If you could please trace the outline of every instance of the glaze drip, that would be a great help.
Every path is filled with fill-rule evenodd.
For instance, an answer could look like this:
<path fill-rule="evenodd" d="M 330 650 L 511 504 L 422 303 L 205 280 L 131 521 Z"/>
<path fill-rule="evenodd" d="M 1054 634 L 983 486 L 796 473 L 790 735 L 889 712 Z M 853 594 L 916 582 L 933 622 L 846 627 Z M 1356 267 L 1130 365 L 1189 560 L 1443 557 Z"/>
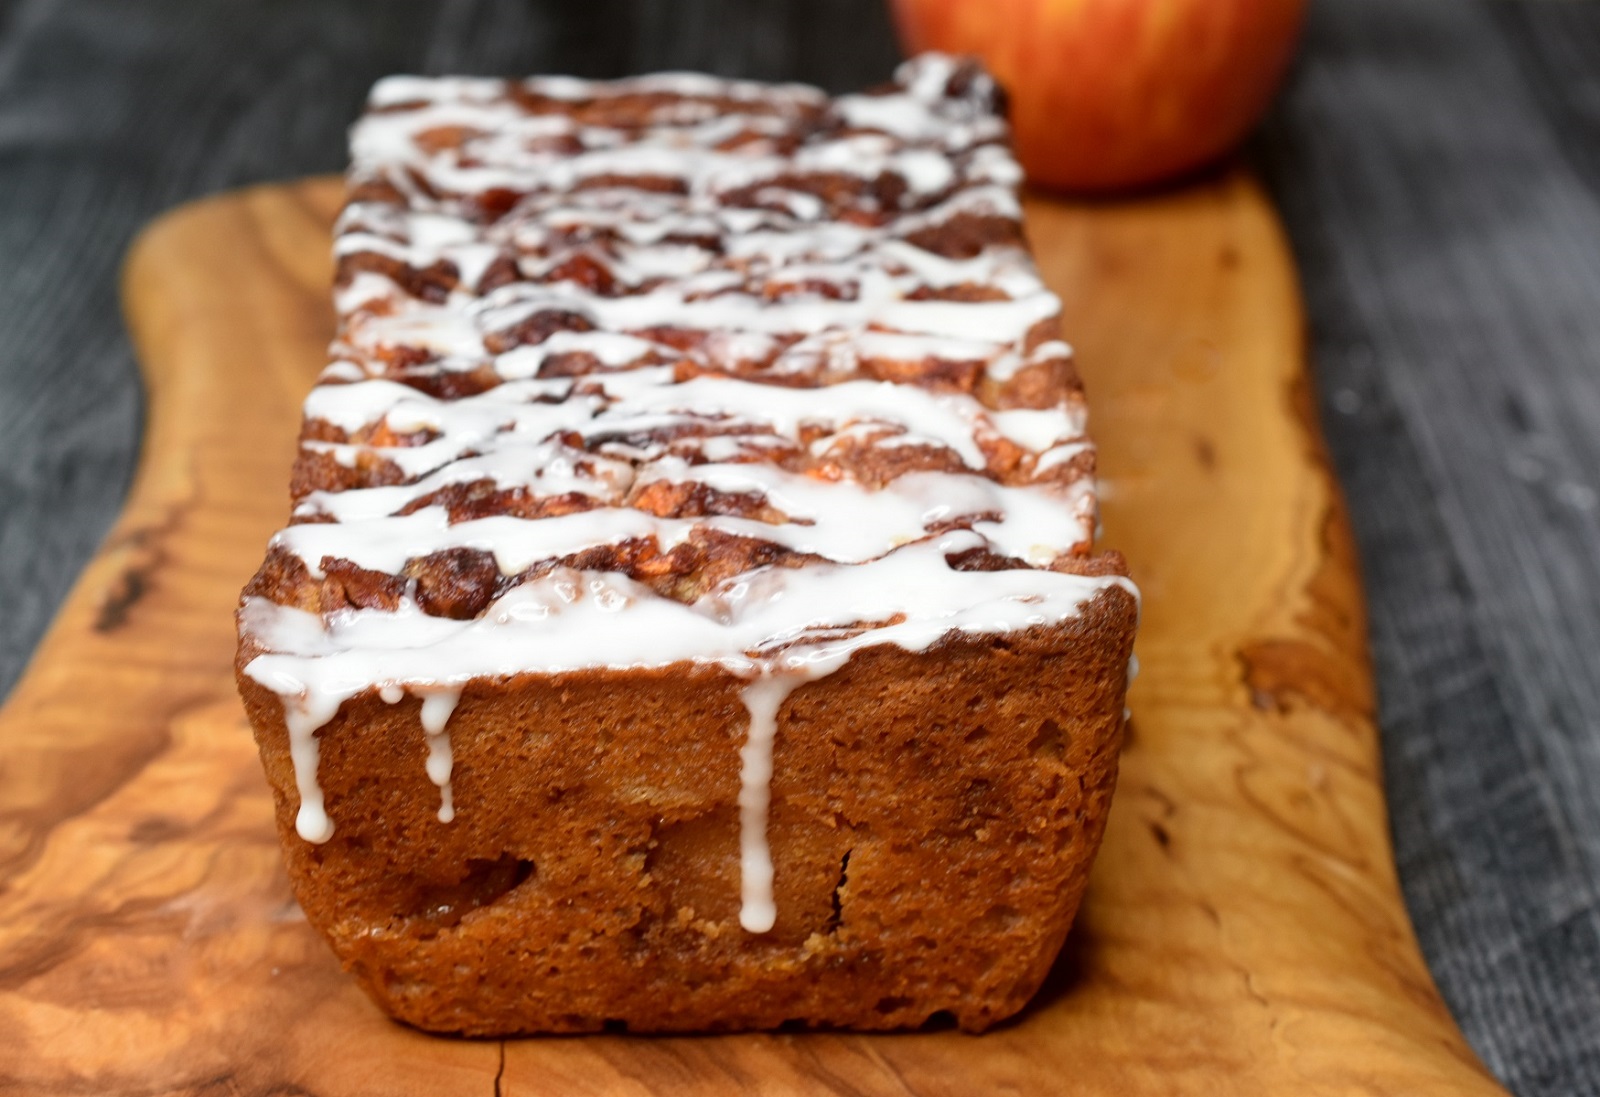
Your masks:
<path fill-rule="evenodd" d="M 450 823 L 454 818 L 452 781 L 453 757 L 447 724 L 459 701 L 461 690 L 446 688 L 429 693 L 422 698 L 420 721 L 426 737 L 427 755 L 425 768 L 430 779 L 440 790 L 441 802 L 436 816 L 441 823 Z"/>
<path fill-rule="evenodd" d="M 776 922 L 777 911 L 773 896 L 774 870 L 767 833 L 778 709 L 802 679 L 792 675 L 765 675 L 743 688 L 741 695 L 749 716 L 747 739 L 741 750 L 740 792 L 741 902 L 740 923 L 745 930 L 754 933 L 768 933 Z"/>

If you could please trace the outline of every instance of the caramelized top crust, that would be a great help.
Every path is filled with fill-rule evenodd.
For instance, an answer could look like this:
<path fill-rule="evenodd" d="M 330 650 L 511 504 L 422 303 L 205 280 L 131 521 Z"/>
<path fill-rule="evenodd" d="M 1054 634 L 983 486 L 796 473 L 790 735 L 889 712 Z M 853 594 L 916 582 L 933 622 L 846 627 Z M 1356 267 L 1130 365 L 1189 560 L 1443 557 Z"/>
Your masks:
<path fill-rule="evenodd" d="M 354 614 L 387 614 L 431 647 L 436 630 L 415 621 L 477 622 L 514 592 L 550 582 L 595 591 L 594 577 L 623 604 L 660 599 L 712 619 L 748 613 L 755 585 L 780 602 L 785 573 L 867 569 L 903 586 L 909 549 L 974 582 L 944 584 L 930 606 L 795 605 L 770 636 L 733 629 L 727 644 L 674 651 L 678 658 L 754 658 L 811 634 L 831 637 L 942 614 L 952 628 L 995 597 L 1052 605 L 1069 575 L 1071 610 L 1121 571 L 1089 557 L 1096 504 L 1081 388 L 1058 329 L 1059 302 L 1042 284 L 1023 243 L 1014 164 L 994 84 L 976 65 L 931 54 L 904 64 L 891 85 L 834 100 L 815 90 L 673 74 L 617 81 L 388 78 L 377 85 L 353 136 L 348 203 L 337 225 L 334 360 L 307 401 L 290 519 L 247 591 L 241 638 L 256 651 L 310 659 L 373 644 L 341 630 Z M 1020 571 L 1003 588 L 975 577 Z M 414 681 L 401 670 L 379 681 Z"/>

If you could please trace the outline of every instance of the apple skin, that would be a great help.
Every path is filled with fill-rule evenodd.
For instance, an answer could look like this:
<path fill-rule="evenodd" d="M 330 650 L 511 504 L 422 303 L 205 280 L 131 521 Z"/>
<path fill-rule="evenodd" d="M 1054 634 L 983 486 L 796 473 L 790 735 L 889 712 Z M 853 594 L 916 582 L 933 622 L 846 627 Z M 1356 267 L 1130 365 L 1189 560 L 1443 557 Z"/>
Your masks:
<path fill-rule="evenodd" d="M 1264 112 L 1289 65 L 1304 16 L 1305 0 L 890 0 L 902 44 L 910 53 L 932 50 L 979 57 L 1008 92 L 1015 149 L 1031 183 L 1073 191 L 1098 192 L 1147 186 L 1199 169 L 1236 147 Z"/>

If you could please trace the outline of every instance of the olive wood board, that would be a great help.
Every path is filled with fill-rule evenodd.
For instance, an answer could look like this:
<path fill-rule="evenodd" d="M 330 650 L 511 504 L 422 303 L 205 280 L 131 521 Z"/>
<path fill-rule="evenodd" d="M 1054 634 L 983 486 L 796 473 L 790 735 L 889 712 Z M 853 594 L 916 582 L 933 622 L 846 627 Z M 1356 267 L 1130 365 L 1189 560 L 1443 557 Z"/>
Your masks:
<path fill-rule="evenodd" d="M 1124 551 L 1145 594 L 1137 679 L 1116 802 L 1079 920 L 1044 991 L 1018 1019 L 979 1037 L 943 1029 L 904 1034 L 784 1033 L 669 1038 L 621 1035 L 476 1041 L 428 1036 L 386 1020 L 347 978 L 299 913 L 280 865 L 271 800 L 232 680 L 233 605 L 283 520 L 301 402 L 321 367 L 331 330 L 329 234 L 341 187 L 331 178 L 253 188 L 185 205 L 147 228 L 127 260 L 124 300 L 149 387 L 148 422 L 139 474 L 122 518 L 74 590 L 0 717 L 0 1083 L 7 1091 L 109 1094 L 760 1094 L 957 1095 L 996 1093 L 1477 1095 L 1502 1092 L 1468 1048 L 1433 986 L 1407 919 L 1389 845 L 1361 591 L 1343 506 L 1317 434 L 1294 271 L 1279 224 L 1257 181 L 1238 168 L 1168 193 L 1118 203 L 1029 199 L 1028 229 L 1086 376 L 1103 469 L 1105 544 Z"/>

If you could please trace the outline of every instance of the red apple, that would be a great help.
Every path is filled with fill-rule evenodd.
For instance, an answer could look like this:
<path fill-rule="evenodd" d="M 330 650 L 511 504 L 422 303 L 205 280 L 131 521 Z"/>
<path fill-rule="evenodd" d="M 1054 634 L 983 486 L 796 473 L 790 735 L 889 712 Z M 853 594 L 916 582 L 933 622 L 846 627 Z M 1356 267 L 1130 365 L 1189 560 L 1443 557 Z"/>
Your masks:
<path fill-rule="evenodd" d="M 1304 13 L 1305 0 L 891 0 L 902 43 L 909 52 L 932 50 L 979 56 L 1009 92 L 1016 150 L 1031 182 L 1078 191 L 1099 191 L 1148 185 L 1202 167 L 1235 147 L 1260 117 L 1287 69 Z"/>

